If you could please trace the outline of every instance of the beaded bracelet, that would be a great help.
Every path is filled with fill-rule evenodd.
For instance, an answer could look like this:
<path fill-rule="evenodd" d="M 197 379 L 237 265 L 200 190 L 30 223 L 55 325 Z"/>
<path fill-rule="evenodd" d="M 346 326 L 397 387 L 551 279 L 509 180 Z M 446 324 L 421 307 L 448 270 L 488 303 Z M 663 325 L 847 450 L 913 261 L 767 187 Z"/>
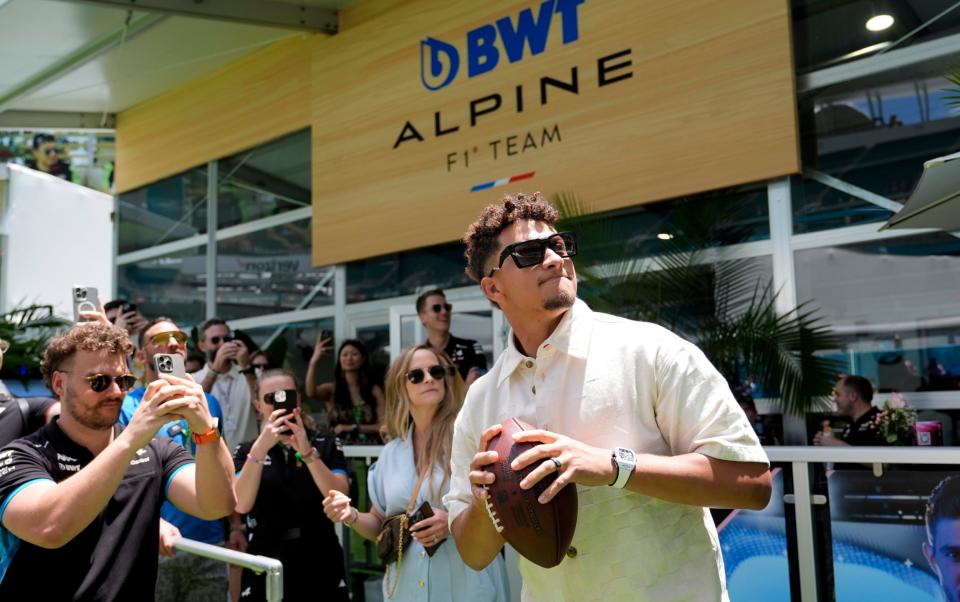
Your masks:
<path fill-rule="evenodd" d="M 248 460 L 256 464 L 262 465 L 264 464 L 264 460 L 262 459 L 258 459 L 251 454 L 249 452 L 247 455 L 247 460 Z"/>

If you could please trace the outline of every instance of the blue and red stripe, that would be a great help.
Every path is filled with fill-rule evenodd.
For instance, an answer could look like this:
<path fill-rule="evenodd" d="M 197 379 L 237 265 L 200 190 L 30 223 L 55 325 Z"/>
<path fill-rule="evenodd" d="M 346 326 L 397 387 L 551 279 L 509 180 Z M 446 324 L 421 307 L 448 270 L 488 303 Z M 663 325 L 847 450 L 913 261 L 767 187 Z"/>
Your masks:
<path fill-rule="evenodd" d="M 537 172 L 532 171 L 505 178 L 503 178 L 472 186 L 469 192 L 474 192 L 502 186 L 519 181 L 532 178 Z"/>

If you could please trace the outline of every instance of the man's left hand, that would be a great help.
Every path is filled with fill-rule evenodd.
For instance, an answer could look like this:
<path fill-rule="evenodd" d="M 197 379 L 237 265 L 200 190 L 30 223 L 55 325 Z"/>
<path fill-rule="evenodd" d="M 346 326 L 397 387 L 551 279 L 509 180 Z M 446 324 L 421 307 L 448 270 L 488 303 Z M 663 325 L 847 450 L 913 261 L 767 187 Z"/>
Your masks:
<path fill-rule="evenodd" d="M 170 557 L 175 555 L 174 544 L 181 536 L 181 534 L 176 526 L 161 518 L 159 525 L 159 556 Z"/>
<path fill-rule="evenodd" d="M 538 482 L 554 471 L 559 473 L 556 479 L 537 499 L 542 503 L 548 503 L 566 484 L 573 483 L 589 486 L 607 486 L 615 480 L 616 474 L 610 449 L 597 448 L 565 436 L 540 429 L 520 432 L 514 435 L 515 442 L 530 442 L 542 444 L 519 455 L 510 465 L 513 470 L 518 471 L 539 461 L 539 465 L 519 483 L 522 489 L 530 489 Z M 558 468 L 554 458 L 561 463 Z"/>

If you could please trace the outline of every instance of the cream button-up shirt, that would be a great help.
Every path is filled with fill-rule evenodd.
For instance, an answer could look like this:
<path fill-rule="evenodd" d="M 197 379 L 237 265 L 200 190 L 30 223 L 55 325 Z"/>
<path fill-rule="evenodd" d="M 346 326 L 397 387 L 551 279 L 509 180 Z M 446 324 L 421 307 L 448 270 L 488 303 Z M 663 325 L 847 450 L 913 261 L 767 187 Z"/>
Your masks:
<path fill-rule="evenodd" d="M 451 522 L 473 502 L 467 473 L 484 429 L 513 417 L 600 448 L 626 447 L 637 452 L 669 456 L 695 452 L 723 460 L 769 463 L 758 439 L 723 378 L 697 347 L 659 326 L 593 312 L 579 299 L 531 359 L 518 352 L 511 331 L 509 345 L 489 372 L 471 386 L 455 427 L 451 465 L 451 487 L 444 499 Z M 522 598 L 525 602 L 644 601 L 696 601 L 727 600 L 722 557 L 715 527 L 708 509 L 669 502 L 612 487 L 578 487 L 578 523 L 572 545 L 578 552 L 553 569 L 544 569 L 520 557 L 520 571 L 524 579 Z"/>

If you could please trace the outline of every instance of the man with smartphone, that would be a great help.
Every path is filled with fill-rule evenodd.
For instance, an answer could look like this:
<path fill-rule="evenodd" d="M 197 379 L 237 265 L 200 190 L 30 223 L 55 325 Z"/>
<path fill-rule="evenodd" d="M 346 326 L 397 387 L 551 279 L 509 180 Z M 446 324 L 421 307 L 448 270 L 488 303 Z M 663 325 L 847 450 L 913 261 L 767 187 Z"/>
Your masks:
<path fill-rule="evenodd" d="M 157 573 L 158 524 L 161 502 L 166 499 L 185 512 L 210 520 L 228 515 L 236 505 L 231 456 L 219 435 L 200 386 L 191 380 L 168 375 L 149 384 L 141 402 L 125 428 L 117 423 L 124 393 L 133 387 L 135 379 L 128 371 L 125 358 L 133 349 L 126 332 L 100 322 L 78 324 L 50 341 L 40 368 L 49 387 L 61 399 L 62 415 L 32 435 L 9 444 L 0 455 L 0 600 L 117 600 L 153 600 Z M 197 448 L 195 457 L 168 439 L 155 437 L 158 429 L 175 417 L 186 420 Z"/>
<path fill-rule="evenodd" d="M 159 602 L 187 600 L 222 602 L 227 592 L 227 570 L 222 562 L 185 555 L 175 556 L 172 545 L 176 535 L 219 546 L 225 542 L 224 523 L 220 520 L 204 520 L 181 511 L 168 501 L 161 508 L 161 517 L 173 527 L 163 526 L 160 533 L 160 561 L 158 571 L 156 598 Z M 158 317 L 146 324 L 139 334 L 138 362 L 145 366 L 147 382 L 153 382 L 167 374 L 186 379 L 183 361 L 186 355 L 187 336 L 170 318 Z M 170 439 L 193 455 L 196 451 L 188 422 L 181 417 L 163 424 L 157 433 L 158 437 Z M 129 424 L 144 396 L 146 387 L 139 387 L 128 392 L 123 401 L 119 421 L 123 425 Z M 215 396 L 205 393 L 210 414 L 218 423 L 222 422 L 222 412 Z"/>
<path fill-rule="evenodd" d="M 437 350 L 442 350 L 454 363 L 468 387 L 487 370 L 487 362 L 482 349 L 477 341 L 453 336 L 450 332 L 452 313 L 452 305 L 447 302 L 443 289 L 433 289 L 423 293 L 416 299 L 416 307 L 420 320 L 427 332 L 426 344 Z"/>
<path fill-rule="evenodd" d="M 224 320 L 214 317 L 206 321 L 201 327 L 202 338 L 199 342 L 199 348 L 207 357 L 207 364 L 199 371 L 193 374 L 194 379 L 202 385 L 205 391 L 211 393 L 220 401 L 224 414 L 224 423 L 223 428 L 224 438 L 231 447 L 255 437 L 257 433 L 257 427 L 253 405 L 256 388 L 256 378 L 254 370 L 250 365 L 250 353 L 246 346 L 231 335 L 230 329 Z"/>
<path fill-rule="evenodd" d="M 120 328 L 126 330 L 132 341 L 137 337 L 146 325 L 148 320 L 140 311 L 137 305 L 124 299 L 116 299 L 106 303 L 103 307 L 103 311 L 110 323 Z"/>

